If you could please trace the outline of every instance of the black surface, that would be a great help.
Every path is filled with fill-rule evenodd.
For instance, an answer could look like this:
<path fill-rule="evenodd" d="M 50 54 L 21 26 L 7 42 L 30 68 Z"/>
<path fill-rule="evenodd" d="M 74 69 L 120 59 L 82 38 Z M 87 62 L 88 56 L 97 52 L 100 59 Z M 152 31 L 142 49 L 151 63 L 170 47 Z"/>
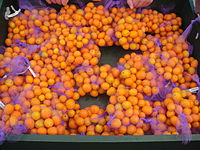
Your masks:
<path fill-rule="evenodd" d="M 155 143 L 80 143 L 76 144 L 72 143 L 55 143 L 29 142 L 20 142 L 16 143 L 5 143 L 5 144 L 1 146 L 1 150 L 42 150 L 40 149 L 47 150 L 67 150 L 72 149 L 72 150 L 76 149 L 83 150 L 95 149 L 102 150 L 106 149 L 113 150 L 119 150 L 117 149 L 126 150 L 124 149 L 131 150 L 190 150 L 199 149 L 200 145 L 200 143 L 198 142 L 193 142 L 187 145 L 184 145 L 179 142 L 175 142 L 167 143 L 169 142 Z"/>

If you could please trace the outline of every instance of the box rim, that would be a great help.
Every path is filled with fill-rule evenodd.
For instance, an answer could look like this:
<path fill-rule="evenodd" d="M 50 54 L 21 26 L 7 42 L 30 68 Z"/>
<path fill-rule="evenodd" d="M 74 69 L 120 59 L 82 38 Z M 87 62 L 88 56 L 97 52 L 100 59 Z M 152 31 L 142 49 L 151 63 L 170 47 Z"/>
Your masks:
<path fill-rule="evenodd" d="M 80 142 L 89 143 L 115 143 L 120 142 L 125 143 L 131 143 L 150 142 L 179 142 L 182 140 L 179 138 L 177 138 L 177 135 L 144 135 L 140 136 L 132 135 L 118 136 L 114 135 L 106 136 L 94 136 L 74 135 L 34 135 L 24 134 L 22 135 L 9 135 L 6 140 L 8 141 L 27 142 L 53 142 L 66 143 L 82 143 Z M 196 141 L 200 141 L 200 134 L 193 134 L 192 137 L 192 142 Z"/>

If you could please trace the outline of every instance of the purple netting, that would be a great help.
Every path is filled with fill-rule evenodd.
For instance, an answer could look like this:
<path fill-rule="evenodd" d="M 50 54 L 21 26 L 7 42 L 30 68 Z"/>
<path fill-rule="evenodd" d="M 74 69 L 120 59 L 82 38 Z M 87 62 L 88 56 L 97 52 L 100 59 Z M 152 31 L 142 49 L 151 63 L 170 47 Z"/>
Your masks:
<path fill-rule="evenodd" d="M 94 84 L 99 85 L 101 84 L 97 81 L 92 81 L 91 83 Z"/>
<path fill-rule="evenodd" d="M 168 58 L 167 58 L 161 53 L 157 55 L 161 56 L 159 57 L 162 59 L 166 61 L 168 61 Z"/>
<path fill-rule="evenodd" d="M 0 54 L 4 54 L 5 50 L 5 47 L 4 46 L 0 46 Z"/>
<path fill-rule="evenodd" d="M 10 96 L 11 99 L 13 100 L 14 104 L 18 104 L 16 103 L 20 100 L 18 99 L 21 98 L 20 94 L 22 94 L 18 92 L 20 91 L 16 90 L 12 90 Z"/>
<path fill-rule="evenodd" d="M 123 64 L 117 63 L 117 68 L 120 72 L 124 70 L 125 70 L 125 68 Z"/>
<path fill-rule="evenodd" d="M 45 9 L 48 7 L 40 0 L 35 0 L 37 1 L 33 0 L 35 1 L 27 0 L 19 0 L 19 8 L 22 9 L 33 11 L 31 10 L 36 9 Z"/>
<path fill-rule="evenodd" d="M 34 27 L 34 34 L 36 34 L 36 35 L 40 33 L 41 33 L 41 29 L 38 27 Z"/>
<path fill-rule="evenodd" d="M 103 113 L 94 118 L 89 119 L 91 120 L 104 118 L 104 116 L 108 113 L 106 112 Z"/>
<path fill-rule="evenodd" d="M 154 108 L 153 111 L 154 113 L 155 111 L 157 116 L 158 109 L 159 110 L 163 107 L 160 106 L 158 106 Z"/>
<path fill-rule="evenodd" d="M 168 22 L 166 22 L 159 25 L 159 28 L 164 26 L 169 25 L 173 22 L 170 21 Z"/>
<path fill-rule="evenodd" d="M 104 6 L 106 10 L 107 10 L 114 7 L 120 8 L 126 5 L 126 1 L 124 0 L 104 0 L 103 3 Z"/>
<path fill-rule="evenodd" d="M 12 75 L 18 75 L 23 74 L 29 69 L 30 65 L 30 64 L 29 60 L 25 57 L 21 56 L 17 56 L 15 57 L 9 62 L 8 67 L 11 68 L 11 72 L 7 73 L 7 75 L 5 76 Z"/>
<path fill-rule="evenodd" d="M 14 131 L 11 133 L 18 134 L 22 134 L 27 132 L 27 129 L 25 125 L 21 124 L 19 125 L 15 125 L 12 130 Z"/>
<path fill-rule="evenodd" d="M 60 73 L 58 69 L 56 68 L 54 68 L 53 70 L 59 77 L 60 75 Z"/>
<path fill-rule="evenodd" d="M 198 84 L 196 85 L 200 86 L 200 80 L 198 76 L 193 76 L 189 74 L 188 75 Z"/>
<path fill-rule="evenodd" d="M 149 123 L 151 127 L 152 132 L 156 135 L 162 135 L 166 129 L 164 128 L 159 127 L 161 126 L 165 126 L 165 124 L 154 118 L 153 119 L 147 118 L 148 119 L 142 118 L 140 119 L 143 120 L 145 123 Z"/>
<path fill-rule="evenodd" d="M 27 55 L 31 55 L 33 53 L 37 52 L 38 48 L 39 49 L 47 43 L 45 42 L 44 44 L 38 45 L 33 45 L 22 42 L 18 40 L 16 40 L 16 44 L 13 45 L 16 46 L 17 46 L 23 49 L 24 48 L 27 50 L 23 52 L 27 54 Z"/>
<path fill-rule="evenodd" d="M 167 14 L 171 13 L 171 12 L 175 9 L 176 5 L 174 2 L 170 4 L 168 4 L 167 8 L 166 5 L 161 5 L 160 10 L 162 13 Z"/>
<path fill-rule="evenodd" d="M 82 25 L 78 26 L 72 23 L 70 23 L 66 21 L 62 22 L 68 26 L 66 27 L 70 27 L 68 28 L 73 27 L 77 27 L 79 29 L 82 27 L 89 27 L 86 25 Z M 83 34 L 79 32 L 78 34 Z"/>
<path fill-rule="evenodd" d="M 139 118 L 142 120 L 146 123 L 151 123 L 152 121 L 152 119 L 151 119 Z"/>
<path fill-rule="evenodd" d="M 93 67 L 91 65 L 87 66 L 80 65 L 82 66 L 79 66 L 74 69 L 74 73 L 78 73 L 80 71 L 86 71 L 91 68 Z"/>
<path fill-rule="evenodd" d="M 158 94 L 155 94 L 151 96 L 144 96 L 145 100 L 154 101 L 164 101 L 167 95 L 168 94 L 172 92 L 172 89 L 176 87 L 177 86 L 173 83 L 169 81 L 167 82 L 169 83 L 163 84 L 164 86 L 163 87 L 159 87 L 159 91 Z"/>
<path fill-rule="evenodd" d="M 108 115 L 110 116 L 109 122 L 108 120 L 107 124 L 110 128 L 111 126 L 110 125 L 112 121 L 116 116 L 116 113 L 112 115 Z"/>
<path fill-rule="evenodd" d="M 59 83 L 56 83 L 52 86 L 50 88 L 60 89 L 64 89 L 64 86 L 62 82 L 57 82 Z"/>
<path fill-rule="evenodd" d="M 181 37 L 185 40 L 187 40 L 187 38 L 191 31 L 194 23 L 199 22 L 200 22 L 200 16 L 195 19 L 191 21 L 191 23 L 182 34 Z"/>
<path fill-rule="evenodd" d="M 64 92 L 57 90 L 53 90 L 53 92 L 57 93 L 59 96 L 66 95 Z"/>
<path fill-rule="evenodd" d="M 0 145 L 5 141 L 6 137 L 6 136 L 3 130 L 3 127 L 0 126 Z"/>
<path fill-rule="evenodd" d="M 191 55 L 193 52 L 194 47 L 193 46 L 189 44 L 189 46 L 188 50 Z"/>
<path fill-rule="evenodd" d="M 153 37 L 154 40 L 157 46 L 160 46 L 158 47 L 162 46 L 162 45 L 159 39 L 155 37 Z"/>
<path fill-rule="evenodd" d="M 178 132 L 179 132 L 178 138 L 179 138 L 181 139 L 183 144 L 188 144 L 191 140 L 192 139 L 191 134 L 191 128 L 190 130 L 189 125 L 185 114 L 181 113 L 179 117 L 180 117 L 180 124 L 176 127 Z"/>
<path fill-rule="evenodd" d="M 76 2 L 74 3 L 78 4 L 79 8 L 83 9 L 85 6 L 85 1 L 83 0 L 75 0 L 72 2 Z"/>
<path fill-rule="evenodd" d="M 59 96 L 63 95 L 67 95 L 63 92 L 65 90 L 64 86 L 62 82 L 59 82 L 57 83 L 52 86 L 50 86 L 48 87 L 53 89 L 53 92 L 56 92 Z"/>
<path fill-rule="evenodd" d="M 109 35 L 113 41 L 114 42 L 118 41 L 120 39 L 118 38 L 114 35 L 114 33 L 111 35 Z"/>

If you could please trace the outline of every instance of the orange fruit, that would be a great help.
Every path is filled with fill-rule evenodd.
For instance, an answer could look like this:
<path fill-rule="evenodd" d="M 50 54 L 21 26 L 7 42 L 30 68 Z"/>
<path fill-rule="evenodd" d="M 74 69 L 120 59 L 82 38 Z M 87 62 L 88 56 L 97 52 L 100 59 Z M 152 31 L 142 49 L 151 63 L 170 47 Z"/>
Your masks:
<path fill-rule="evenodd" d="M 26 118 L 24 123 L 27 128 L 29 129 L 33 129 L 35 124 L 34 120 L 31 118 Z"/>
<path fill-rule="evenodd" d="M 50 108 L 42 108 L 41 112 L 41 116 L 43 119 L 47 119 L 47 118 L 51 117 L 52 113 L 52 112 Z"/>
<path fill-rule="evenodd" d="M 44 120 L 44 126 L 48 128 L 53 126 L 54 125 L 54 121 L 50 118 L 48 118 Z"/>
<path fill-rule="evenodd" d="M 5 106 L 4 110 L 5 114 L 10 115 L 14 110 L 14 106 L 12 104 L 9 104 L 5 105 Z"/>
<path fill-rule="evenodd" d="M 110 125 L 111 125 L 112 128 L 116 129 L 120 128 L 121 124 L 121 123 L 120 119 L 116 119 L 118 118 L 112 120 Z"/>

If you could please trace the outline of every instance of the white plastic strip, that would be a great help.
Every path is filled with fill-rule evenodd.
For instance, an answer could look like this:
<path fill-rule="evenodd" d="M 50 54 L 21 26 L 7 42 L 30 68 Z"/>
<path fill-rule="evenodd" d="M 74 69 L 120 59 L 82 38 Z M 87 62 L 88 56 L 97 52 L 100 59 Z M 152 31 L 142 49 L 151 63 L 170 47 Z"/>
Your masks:
<path fill-rule="evenodd" d="M 14 5 L 12 5 L 9 7 L 6 7 L 6 9 L 5 16 L 4 16 L 6 20 L 8 20 L 13 17 L 17 16 L 21 11 L 21 9 L 17 10 L 14 10 L 16 9 L 12 6 Z M 15 12 L 11 14 L 11 12 L 10 8 Z"/>
<path fill-rule="evenodd" d="M 192 93 L 196 93 L 199 89 L 199 87 L 196 87 L 192 88 L 185 90 L 188 91 Z"/>
<path fill-rule="evenodd" d="M 197 33 L 195 39 L 198 39 L 199 37 L 199 33 Z"/>
<path fill-rule="evenodd" d="M 35 79 L 36 75 L 34 71 L 32 70 L 30 66 L 29 65 L 28 69 L 29 70 Z"/>
<path fill-rule="evenodd" d="M 0 101 L 0 108 L 4 109 L 5 108 L 5 104 L 4 106 L 3 102 Z"/>

